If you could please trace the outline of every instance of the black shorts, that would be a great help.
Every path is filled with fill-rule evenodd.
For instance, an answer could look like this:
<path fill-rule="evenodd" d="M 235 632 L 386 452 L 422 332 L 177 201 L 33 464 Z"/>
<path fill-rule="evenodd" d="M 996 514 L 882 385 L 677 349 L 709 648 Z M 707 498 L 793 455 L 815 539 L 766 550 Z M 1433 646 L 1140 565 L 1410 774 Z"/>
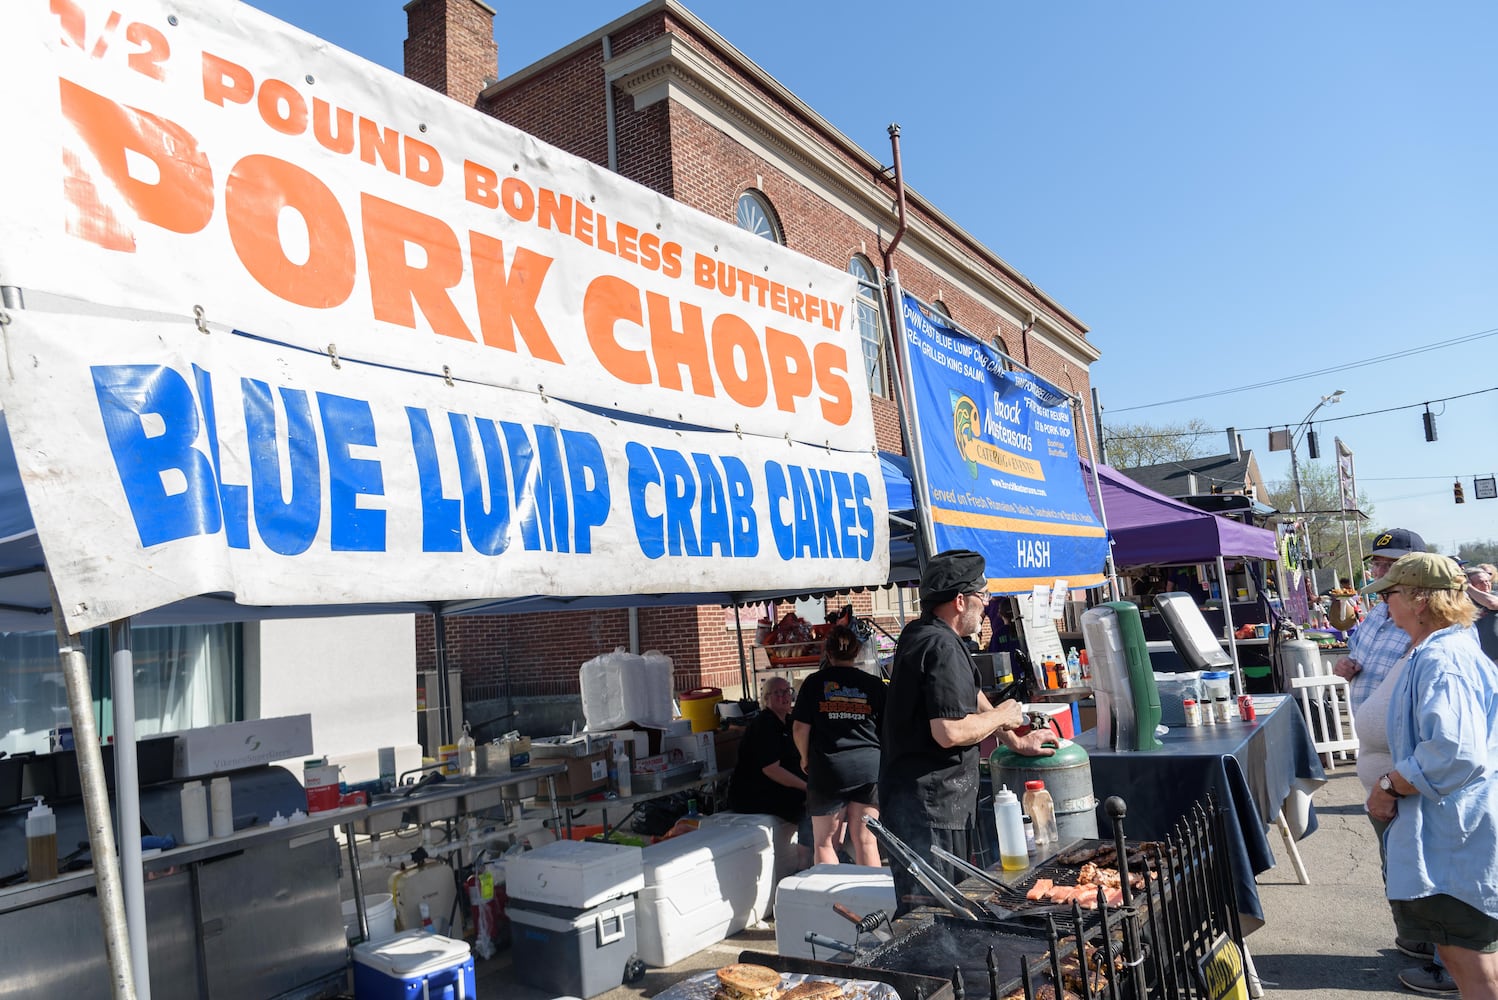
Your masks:
<path fill-rule="evenodd" d="M 833 795 L 825 795 L 809 784 L 807 790 L 807 812 L 813 816 L 825 816 L 834 815 L 850 803 L 872 806 L 878 806 L 877 782 L 871 782 Z"/>
<path fill-rule="evenodd" d="M 1487 953 L 1498 951 L 1498 920 L 1445 893 L 1411 900 L 1391 900 L 1390 904 L 1399 936 L 1436 945 L 1447 945 Z"/>

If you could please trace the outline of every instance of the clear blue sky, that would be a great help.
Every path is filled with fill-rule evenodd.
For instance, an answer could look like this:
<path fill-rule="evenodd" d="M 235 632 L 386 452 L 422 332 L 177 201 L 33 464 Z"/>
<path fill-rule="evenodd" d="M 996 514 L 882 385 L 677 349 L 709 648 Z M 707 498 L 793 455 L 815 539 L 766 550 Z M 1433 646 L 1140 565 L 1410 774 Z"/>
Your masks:
<path fill-rule="evenodd" d="M 1298 424 L 1325 393 L 1345 389 L 1341 402 L 1317 414 L 1323 457 L 1338 435 L 1355 451 L 1360 489 L 1376 507 L 1373 526 L 1411 527 L 1449 553 L 1462 541 L 1498 538 L 1498 500 L 1475 501 L 1471 478 L 1498 473 L 1498 391 L 1498 340 L 1495 334 L 1445 348 L 1430 345 L 1498 330 L 1498 141 L 1492 102 L 1498 91 L 1498 4 L 1465 0 L 1426 5 L 1342 0 L 1244 5 L 1142 2 L 894 3 L 878 0 L 852 6 L 785 0 L 696 0 L 689 8 L 864 149 L 888 163 L 887 124 L 900 123 L 906 181 L 1080 318 L 1103 355 L 1091 372 L 1108 420 L 1176 423 L 1198 417 L 1214 428 L 1239 427 L 1268 480 L 1289 479 L 1288 452 L 1268 452 L 1266 427 Z M 399 0 L 254 0 L 253 5 L 398 72 L 406 20 Z M 515 71 L 634 8 L 627 0 L 573 0 L 541 4 L 497 0 L 499 76 Z M 1425 443 L 1419 404 L 1437 412 L 1438 441 Z M 1327 370 L 1413 349 L 1411 355 L 1336 372 Z M 1324 373 L 1246 392 L 1233 389 L 1316 372 Z M 1454 505 L 1451 481 L 1460 476 L 1468 503 Z"/>

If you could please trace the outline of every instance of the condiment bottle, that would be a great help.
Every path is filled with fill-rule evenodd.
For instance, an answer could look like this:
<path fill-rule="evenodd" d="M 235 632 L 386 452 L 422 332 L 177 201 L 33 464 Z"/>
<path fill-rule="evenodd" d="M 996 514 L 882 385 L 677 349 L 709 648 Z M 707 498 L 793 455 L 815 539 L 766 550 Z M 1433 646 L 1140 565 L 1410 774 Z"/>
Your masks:
<path fill-rule="evenodd" d="M 1213 703 L 1216 717 L 1215 721 L 1219 724 L 1228 724 L 1233 720 L 1235 713 L 1233 704 L 1226 696 L 1219 696 Z"/>
<path fill-rule="evenodd" d="M 1028 865 L 1028 855 L 1025 843 L 1021 808 L 1017 796 L 1005 786 L 994 795 L 995 820 L 1002 868 L 1007 871 L 1024 870 Z"/>
<path fill-rule="evenodd" d="M 1202 714 L 1201 709 L 1197 701 L 1193 699 L 1184 699 L 1183 704 L 1185 723 L 1185 727 L 1198 727 L 1202 725 Z"/>
<path fill-rule="evenodd" d="M 1025 813 L 1031 817 L 1035 830 L 1036 849 L 1039 854 L 1046 855 L 1054 849 L 1059 838 L 1052 797 L 1041 780 L 1030 780 L 1025 783 L 1025 793 L 1023 803 Z"/>
<path fill-rule="evenodd" d="M 471 735 L 469 723 L 465 720 L 462 733 L 457 742 L 458 774 L 465 777 L 472 777 L 476 775 L 475 741 Z"/>
<path fill-rule="evenodd" d="M 42 797 L 37 796 L 33 809 L 28 812 L 26 822 L 27 870 L 29 882 L 49 881 L 58 877 L 58 858 L 55 814 L 43 801 Z"/>
<path fill-rule="evenodd" d="M 194 780 L 185 783 L 180 790 L 180 803 L 182 823 L 182 844 L 189 845 L 201 843 L 209 839 L 210 832 L 207 793 L 201 781 Z"/>
<path fill-rule="evenodd" d="M 622 741 L 615 741 L 613 751 L 613 769 L 616 773 L 616 791 L 620 798 L 630 797 L 632 793 L 632 784 L 631 761 L 627 751 Z"/>

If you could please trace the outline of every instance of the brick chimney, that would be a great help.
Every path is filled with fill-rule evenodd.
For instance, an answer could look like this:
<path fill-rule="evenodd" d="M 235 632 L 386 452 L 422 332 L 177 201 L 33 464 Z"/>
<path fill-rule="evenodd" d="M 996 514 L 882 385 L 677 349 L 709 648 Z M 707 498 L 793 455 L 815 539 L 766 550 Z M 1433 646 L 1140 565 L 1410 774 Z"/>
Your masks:
<path fill-rule="evenodd" d="M 494 37 L 495 10 L 479 0 L 411 0 L 404 8 L 407 15 L 408 32 L 403 51 L 406 77 L 446 95 L 469 107 L 477 106 L 480 94 L 497 74 L 497 47 Z"/>

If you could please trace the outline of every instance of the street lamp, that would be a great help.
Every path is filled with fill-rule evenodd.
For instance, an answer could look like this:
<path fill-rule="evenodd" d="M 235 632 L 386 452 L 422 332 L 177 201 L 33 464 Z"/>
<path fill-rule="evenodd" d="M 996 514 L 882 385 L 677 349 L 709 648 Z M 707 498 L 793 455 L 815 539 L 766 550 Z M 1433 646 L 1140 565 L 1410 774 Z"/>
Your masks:
<path fill-rule="evenodd" d="M 1344 390 L 1338 389 L 1331 394 L 1322 396 L 1320 400 L 1290 434 L 1290 445 L 1292 465 L 1292 477 L 1295 490 L 1298 513 L 1305 514 L 1305 504 L 1298 470 L 1297 451 L 1297 435 L 1308 428 L 1313 417 L 1322 407 L 1339 402 Z"/>
<path fill-rule="evenodd" d="M 1309 561 L 1312 557 L 1311 536 L 1298 468 L 1297 452 L 1298 436 L 1308 428 L 1313 417 L 1322 407 L 1339 402 L 1344 390 L 1338 389 L 1331 394 L 1322 396 L 1319 401 L 1306 416 L 1289 434 L 1292 466 L 1292 477 L 1295 491 L 1297 510 L 1305 527 L 1305 541 L 1304 558 Z M 1314 602 L 1314 570 L 1307 577 L 1307 602 Z"/>

